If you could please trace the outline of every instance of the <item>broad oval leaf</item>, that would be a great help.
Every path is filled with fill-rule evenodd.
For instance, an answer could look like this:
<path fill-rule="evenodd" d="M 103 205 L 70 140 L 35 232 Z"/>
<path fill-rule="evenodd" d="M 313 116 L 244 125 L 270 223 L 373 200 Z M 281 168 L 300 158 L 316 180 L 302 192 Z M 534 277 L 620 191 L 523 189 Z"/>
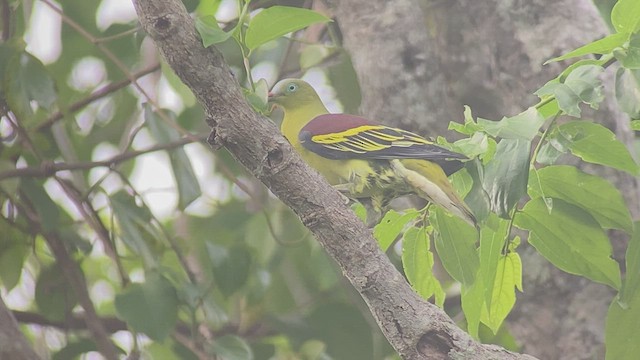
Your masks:
<path fill-rule="evenodd" d="M 481 228 L 480 235 L 479 257 L 480 259 L 480 276 L 483 280 L 485 301 L 487 307 L 491 307 L 497 270 L 505 240 L 508 227 L 508 221 L 503 219 L 498 218 L 495 214 L 492 214 Z"/>
<path fill-rule="evenodd" d="M 614 298 L 609 308 L 606 319 L 605 337 L 606 353 L 605 360 L 636 360 L 640 351 L 640 320 L 640 292 L 636 292 L 629 300 L 628 306 L 624 307 Z"/>
<path fill-rule="evenodd" d="M 426 231 L 425 227 L 418 228 L 412 227 L 406 231 L 403 237 L 402 262 L 404 272 L 409 282 L 416 292 L 425 299 L 429 299 L 432 295 L 435 297 L 435 303 L 442 308 L 445 298 L 445 293 L 439 281 L 434 275 L 432 270 L 434 263 L 434 259 L 433 254 L 430 250 L 430 240 Z"/>
<path fill-rule="evenodd" d="M 178 192 L 178 207 L 183 210 L 201 195 L 201 189 L 190 160 L 183 148 L 177 148 L 167 151 L 169 156 Z M 168 143 L 180 139 L 180 134 L 155 112 L 151 108 L 149 104 L 146 104 L 144 114 L 145 121 L 152 135 L 158 143 Z M 169 111 L 165 111 L 170 120 L 175 123 L 175 115 Z"/>
<path fill-rule="evenodd" d="M 530 107 L 529 109 L 517 115 L 510 117 L 506 117 L 499 121 L 494 121 L 478 118 L 477 121 L 478 125 L 482 126 L 483 130 L 494 137 L 499 137 L 505 139 L 517 139 L 532 140 L 539 132 L 539 130 L 545 121 L 545 119 L 535 107 Z"/>
<path fill-rule="evenodd" d="M 629 241 L 625 257 L 626 267 L 625 277 L 620 295 L 620 301 L 623 306 L 628 306 L 629 302 L 635 297 L 640 297 L 640 222 L 635 222 L 635 230 L 632 237 Z"/>
<path fill-rule="evenodd" d="M 640 70 L 633 70 L 622 68 L 617 69 L 615 80 L 615 94 L 617 102 L 621 109 L 633 119 L 637 119 L 640 118 Z"/>
<path fill-rule="evenodd" d="M 557 267 L 569 273 L 584 276 L 594 281 L 608 285 L 616 289 L 620 289 L 620 270 L 617 262 L 611 258 L 612 250 L 608 237 L 592 216 L 583 210 L 560 199 L 553 199 L 553 207 L 550 213 L 542 198 L 537 198 L 528 202 L 521 212 L 516 213 L 513 224 L 522 229 L 529 230 L 529 243 L 536 248 L 538 252 Z"/>
<path fill-rule="evenodd" d="M 133 283 L 122 293 L 115 296 L 115 307 L 117 315 L 135 330 L 144 333 L 152 339 L 158 341 L 164 340 L 172 331 L 178 319 L 178 299 L 176 290 L 170 282 L 162 275 L 155 273 L 150 273 L 144 283 Z"/>
<path fill-rule="evenodd" d="M 603 165 L 628 172 L 633 175 L 638 175 L 639 167 L 635 162 L 624 144 L 615 138 L 615 134 L 600 124 L 584 121 L 572 121 L 559 126 L 558 130 L 569 142 L 569 150 L 584 161 Z"/>
<path fill-rule="evenodd" d="M 195 26 L 201 37 L 202 41 L 204 47 L 208 47 L 214 44 L 220 43 L 225 41 L 232 36 L 232 31 L 226 32 L 220 28 L 216 19 L 213 15 L 204 15 L 206 16 L 197 17 L 195 21 Z"/>
<path fill-rule="evenodd" d="M 633 225 L 630 213 L 620 192 L 610 183 L 606 180 L 597 176 L 587 174 L 572 166 L 560 165 L 545 167 L 536 171 L 538 176 L 531 174 L 528 191 L 530 198 L 545 197 L 558 198 L 577 206 L 590 213 L 602 227 L 612 229 L 621 229 L 631 234 L 633 230 Z"/>
<path fill-rule="evenodd" d="M 246 32 L 245 43 L 248 48 L 252 50 L 268 42 L 286 34 L 302 29 L 312 24 L 331 21 L 330 19 L 321 14 L 311 10 L 301 8 L 282 6 L 273 6 L 262 11 L 253 17 Z"/>
<path fill-rule="evenodd" d="M 611 12 L 611 20 L 614 27 L 618 33 L 623 33 L 630 34 L 636 32 L 640 26 L 640 2 L 636 0 L 618 0 Z"/>
<path fill-rule="evenodd" d="M 431 212 L 430 221 L 434 229 L 436 250 L 444 267 L 452 278 L 468 287 L 474 284 L 479 267 L 479 260 L 476 248 L 477 234 L 476 230 L 461 219 L 453 216 L 438 207 Z"/>
<path fill-rule="evenodd" d="M 373 234 L 383 252 L 386 252 L 389 247 L 401 233 L 408 223 L 417 218 L 420 214 L 420 212 L 416 210 L 409 210 L 404 213 L 399 213 L 394 210 L 389 210 L 378 224 L 374 227 Z"/>
<path fill-rule="evenodd" d="M 522 264 L 519 255 L 513 251 L 504 256 L 500 257 L 497 266 L 493 286 L 490 304 L 483 308 L 481 319 L 496 335 L 504 320 L 515 304 L 516 299 L 515 292 L 516 288 L 522 291 Z"/>
<path fill-rule="evenodd" d="M 502 139 L 498 144 L 494 158 L 488 163 L 484 171 L 484 175 L 482 185 L 489 197 L 491 205 L 491 209 L 501 217 L 508 218 L 511 210 L 514 206 L 526 192 L 526 187 L 528 175 L 530 145 L 530 141 L 519 139 Z"/>

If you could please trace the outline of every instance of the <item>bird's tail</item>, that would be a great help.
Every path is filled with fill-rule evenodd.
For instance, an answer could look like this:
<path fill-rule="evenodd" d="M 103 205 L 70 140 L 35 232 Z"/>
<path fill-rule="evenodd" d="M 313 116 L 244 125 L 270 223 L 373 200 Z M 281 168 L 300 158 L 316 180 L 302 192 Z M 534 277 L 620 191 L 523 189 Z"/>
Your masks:
<path fill-rule="evenodd" d="M 477 228 L 477 222 L 475 217 L 471 211 L 461 198 L 456 193 L 443 170 L 439 165 L 426 160 L 416 159 L 404 159 L 402 160 L 392 160 L 391 165 L 397 175 L 403 178 L 412 187 L 419 196 L 446 209 L 451 213 L 461 218 L 471 225 Z"/>

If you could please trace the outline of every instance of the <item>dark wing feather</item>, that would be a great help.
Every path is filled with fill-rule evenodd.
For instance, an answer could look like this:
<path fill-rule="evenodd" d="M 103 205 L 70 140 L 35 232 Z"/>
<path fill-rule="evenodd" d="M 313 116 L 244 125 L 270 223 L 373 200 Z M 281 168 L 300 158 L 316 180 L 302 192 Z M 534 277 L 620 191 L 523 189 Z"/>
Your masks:
<path fill-rule="evenodd" d="M 315 118 L 300 130 L 299 140 L 305 148 L 319 155 L 329 159 L 370 159 L 374 160 L 393 159 L 421 159 L 433 161 L 441 165 L 448 175 L 462 168 L 462 164 L 459 160 L 468 159 L 464 155 L 445 149 L 422 137 L 411 132 L 374 123 L 357 116 L 342 114 L 325 114 Z"/>

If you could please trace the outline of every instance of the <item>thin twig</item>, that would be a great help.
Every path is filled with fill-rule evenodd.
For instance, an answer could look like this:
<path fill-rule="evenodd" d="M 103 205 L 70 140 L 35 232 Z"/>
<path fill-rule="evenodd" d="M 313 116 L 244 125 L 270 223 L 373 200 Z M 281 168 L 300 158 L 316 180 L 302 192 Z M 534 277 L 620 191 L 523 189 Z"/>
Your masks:
<path fill-rule="evenodd" d="M 120 163 L 137 157 L 144 154 L 162 150 L 167 150 L 189 144 L 194 142 L 194 138 L 182 138 L 176 141 L 164 144 L 159 144 L 146 149 L 132 151 L 116 155 L 107 160 L 69 163 L 62 162 L 58 163 L 46 162 L 42 162 L 40 166 L 19 168 L 10 170 L 0 173 L 0 180 L 17 177 L 49 177 L 60 171 L 75 170 L 85 170 L 100 167 L 106 167 L 111 168 Z M 196 136 L 195 141 L 201 142 L 205 140 L 206 136 Z"/>
<path fill-rule="evenodd" d="M 71 113 L 76 112 L 95 101 L 119 90 L 131 84 L 131 79 L 127 78 L 117 82 L 111 83 L 94 92 L 85 98 L 78 101 L 70 105 L 66 111 L 66 112 Z M 65 113 L 59 110 L 44 121 L 33 128 L 34 131 L 39 131 L 43 129 L 48 128 L 53 124 L 64 117 Z M 160 63 L 132 74 L 133 78 L 138 79 L 156 71 L 160 69 Z"/>

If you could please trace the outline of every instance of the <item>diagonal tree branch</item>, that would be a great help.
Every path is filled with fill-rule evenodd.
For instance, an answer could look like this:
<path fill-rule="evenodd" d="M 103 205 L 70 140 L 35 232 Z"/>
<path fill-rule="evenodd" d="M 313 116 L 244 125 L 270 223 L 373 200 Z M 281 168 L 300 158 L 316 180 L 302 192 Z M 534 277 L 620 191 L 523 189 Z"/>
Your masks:
<path fill-rule="evenodd" d="M 496 346 L 479 344 L 457 326 L 443 311 L 418 296 L 380 250 L 370 231 L 342 201 L 340 196 L 319 175 L 304 164 L 277 130 L 273 123 L 253 112 L 247 103 L 221 54 L 213 48 L 204 49 L 192 21 L 180 0 L 133 0 L 143 29 L 152 37 L 165 59 L 178 75 L 191 89 L 203 106 L 212 130 L 209 141 L 212 146 L 224 146 L 253 174 L 287 205 L 292 208 L 327 251 L 338 263 L 344 274 L 365 300 L 386 337 L 404 359 L 436 359 L 459 358 L 490 359 L 532 359 L 532 357 L 513 353 Z"/>
<path fill-rule="evenodd" d="M 0 359 L 25 360 L 39 360 L 40 358 L 34 351 L 22 332 L 21 332 L 17 322 L 10 310 L 6 306 L 1 297 L 0 299 Z"/>

